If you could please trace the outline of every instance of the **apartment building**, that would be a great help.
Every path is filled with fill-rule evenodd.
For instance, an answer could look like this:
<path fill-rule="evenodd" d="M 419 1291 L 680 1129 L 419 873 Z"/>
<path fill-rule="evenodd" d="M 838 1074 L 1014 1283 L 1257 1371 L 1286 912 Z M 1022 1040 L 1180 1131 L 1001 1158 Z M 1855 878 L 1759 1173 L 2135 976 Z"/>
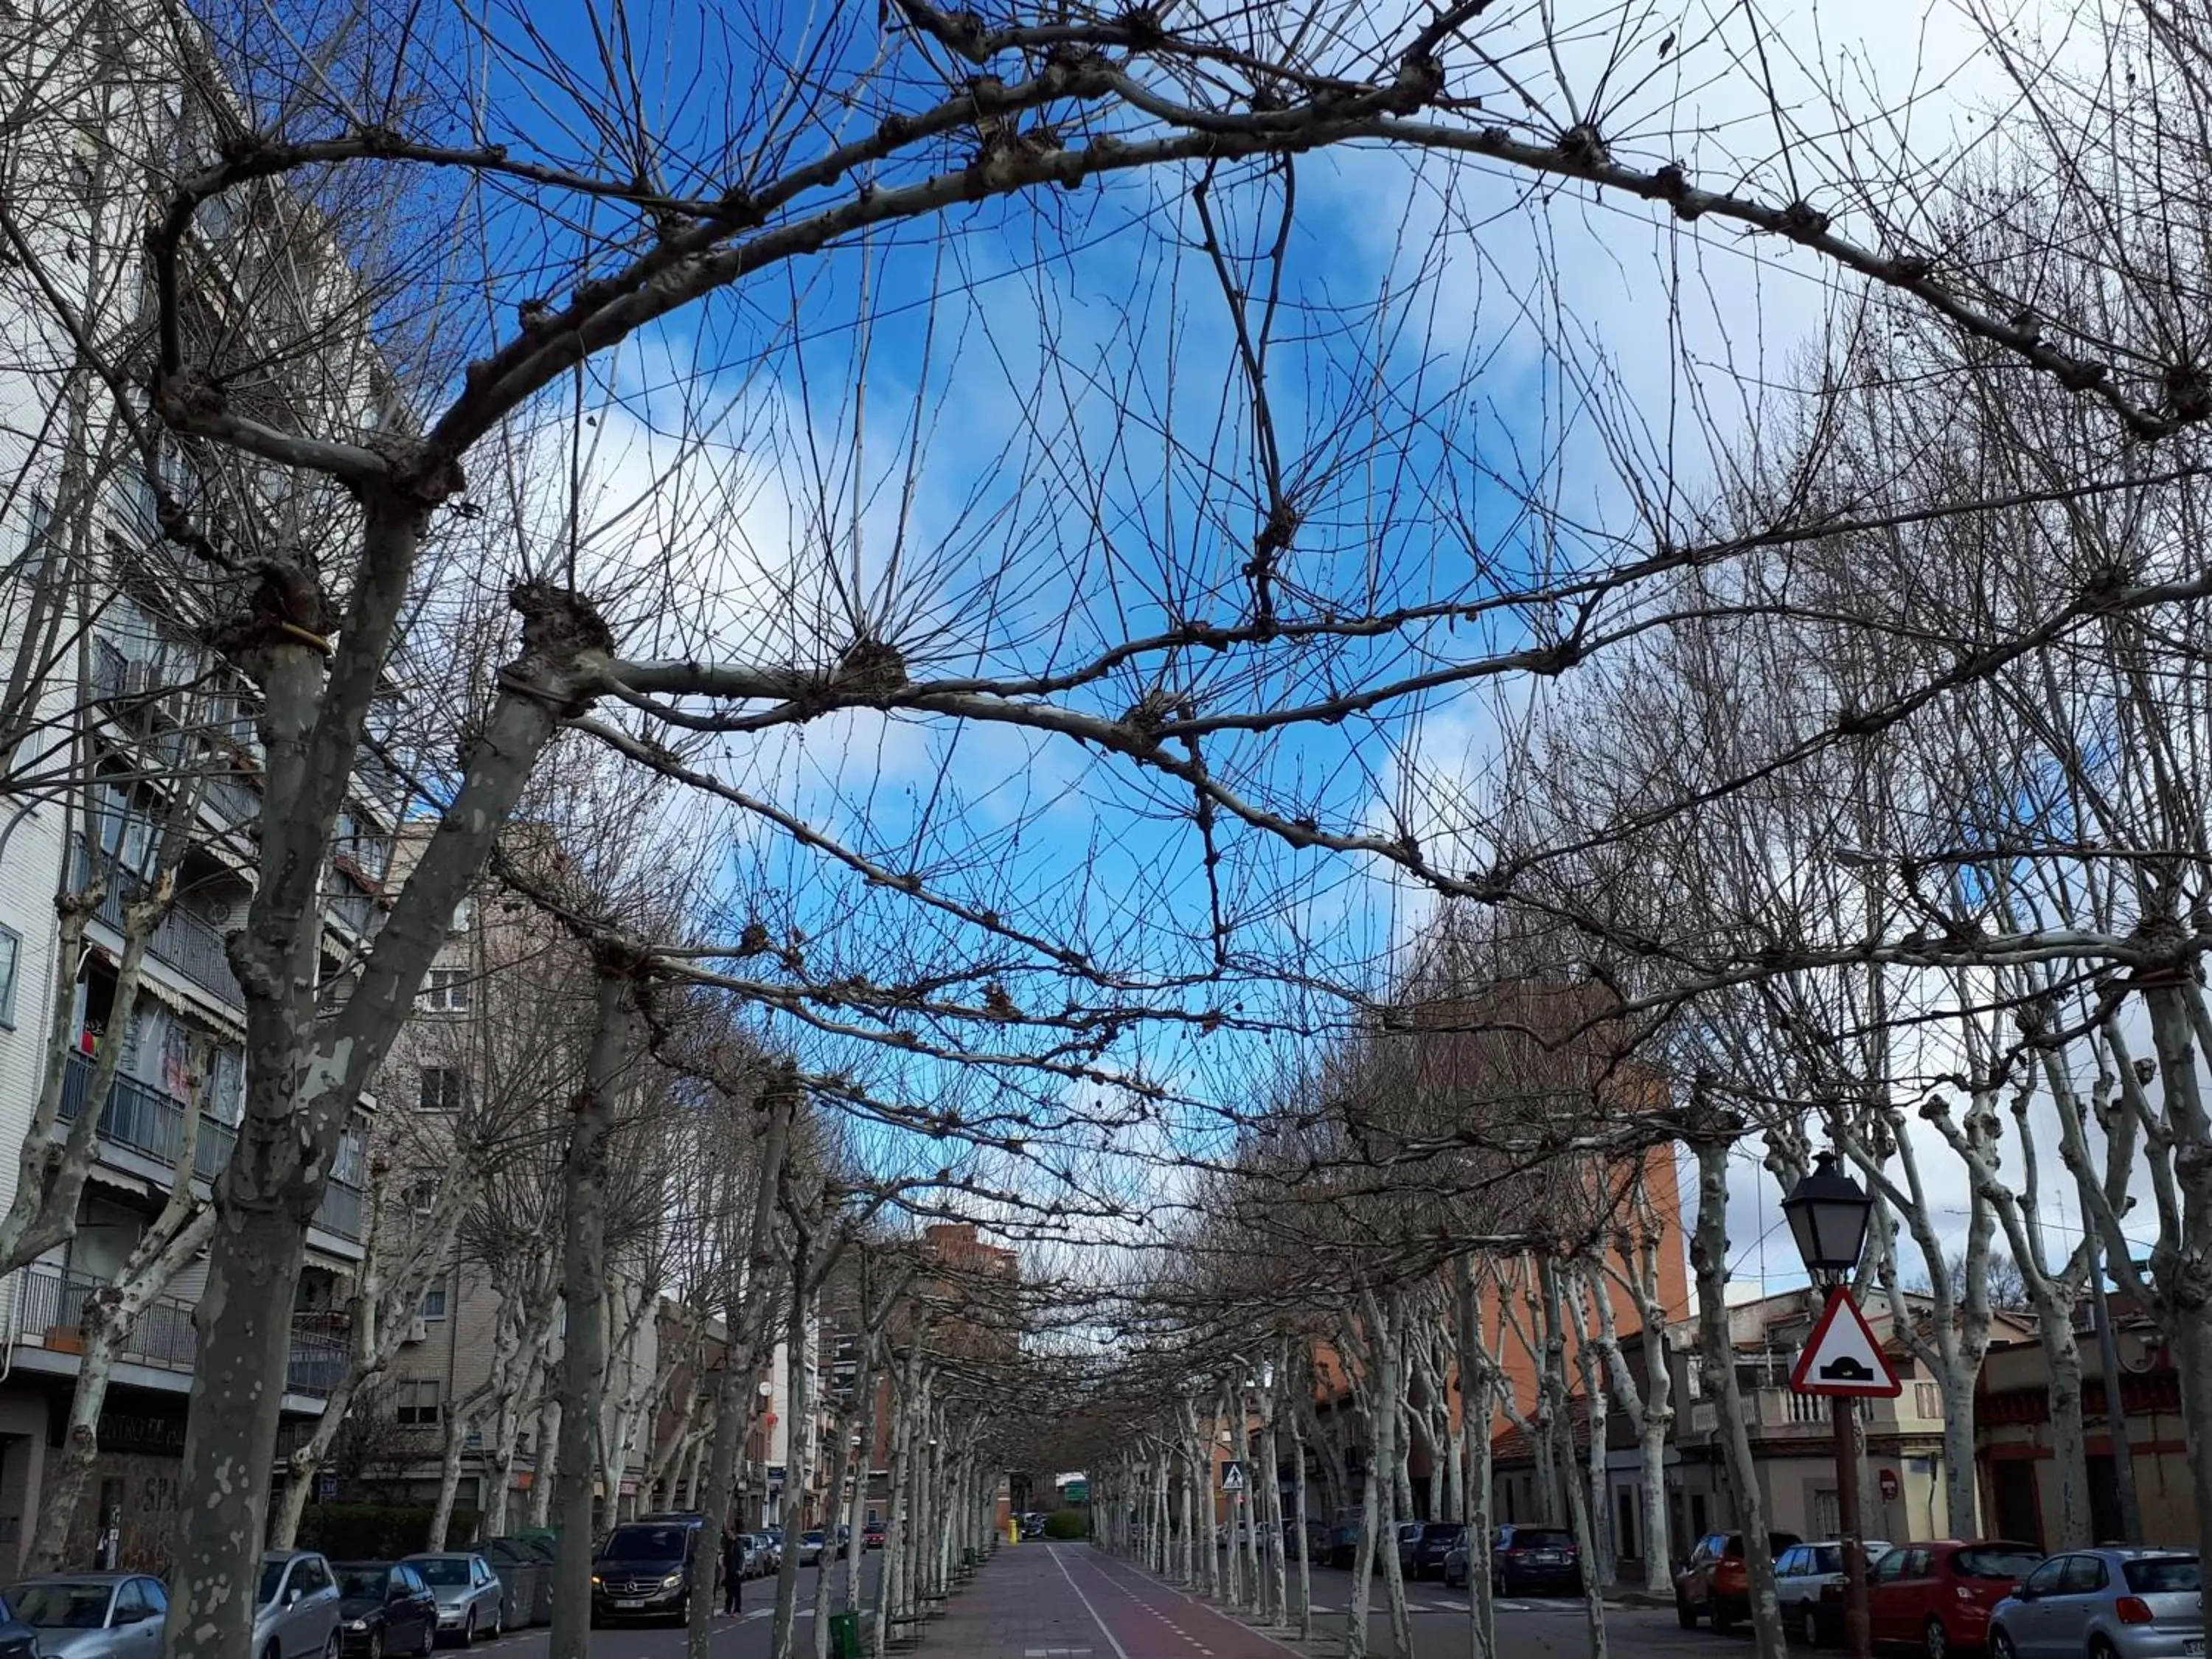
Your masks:
<path fill-rule="evenodd" d="M 84 1110 L 96 1061 L 116 1053 L 118 1070 L 96 1121 L 96 1153 L 68 1240 L 0 1283 L 0 1567 L 20 1562 L 82 1367 L 80 1321 L 87 1301 L 120 1271 L 187 1160 L 200 1198 L 229 1158 L 242 1113 L 244 1009 L 224 947 L 252 894 L 263 775 L 252 687 L 206 647 L 209 587 L 179 577 L 185 563 L 157 525 L 151 475 L 50 307 L 15 262 L 0 296 L 0 654 L 7 701 L 0 799 L 0 1206 L 13 1199 L 42 1085 L 59 1076 L 61 1137 Z M 82 328 L 136 326 L 147 286 L 136 265 L 160 157 L 193 153 L 216 115 L 157 64 L 128 60 L 129 8 L 106 7 L 77 30 L 52 26 L 0 59 L 40 83 L 57 119 L 10 133 L 1 184 L 35 232 L 35 261 L 74 303 Z M 204 1262 L 174 1277 L 127 1340 L 99 1423 L 100 1460 L 69 1556 L 158 1569 L 167 1565 Z M 245 362 L 237 319 L 244 294 L 282 263 L 295 295 L 345 285 L 337 247 L 270 187 L 202 223 L 177 272 L 196 345 L 240 368 L 240 395 L 303 419 L 305 406 L 379 397 L 366 340 L 336 340 L 307 387 Z M 373 1098 L 362 1101 L 310 1234 L 283 1410 L 295 1420 L 316 1415 L 343 1348 L 343 1287 L 362 1253 Z M 221 551 L 323 533 L 297 480 L 164 438 L 154 465 Z M 361 949 L 374 934 L 402 793 L 388 770 L 365 762 L 346 808 L 340 855 L 325 875 L 322 981 L 338 998 Z M 168 825 L 183 838 L 173 904 L 152 933 L 136 997 L 118 995 L 127 906 L 147 889 Z M 97 871 L 106 887 L 71 961 L 61 958 L 57 895 L 83 892 Z"/>
<path fill-rule="evenodd" d="M 432 1215 L 445 1182 L 465 1178 L 471 1194 L 391 1364 L 383 1397 L 361 1408 L 388 1413 L 392 1431 L 376 1468 L 356 1472 L 379 1495 L 428 1502 L 457 1468 L 456 1507 L 481 1514 L 503 1508 L 511 1526 L 544 1514 L 547 1446 L 557 1437 L 558 1416 L 550 1407 L 562 1351 L 561 1167 L 568 1121 L 592 1029 L 593 989 L 588 963 L 568 935 L 518 892 L 489 878 L 462 908 L 379 1080 L 386 1101 L 372 1157 L 380 1164 L 379 1237 L 404 1242 Z M 661 1294 L 665 1197 L 646 1168 L 651 1145 L 618 1133 L 611 1200 L 605 1443 L 623 1448 L 605 1512 L 612 1519 L 636 1511 L 649 1468 L 663 1387 L 662 1346 L 679 1306 Z M 566 867 L 562 848 L 540 830 L 518 824 L 503 842 L 507 858 L 552 880 Z M 396 866 L 410 870 L 430 830 L 410 825 L 400 835 Z"/>

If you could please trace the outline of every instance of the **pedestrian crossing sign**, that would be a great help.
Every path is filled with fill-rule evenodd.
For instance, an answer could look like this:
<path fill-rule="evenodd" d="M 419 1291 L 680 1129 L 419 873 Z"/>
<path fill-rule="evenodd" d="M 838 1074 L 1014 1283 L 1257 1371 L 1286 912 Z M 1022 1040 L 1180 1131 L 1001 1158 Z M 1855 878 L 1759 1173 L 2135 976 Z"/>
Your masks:
<path fill-rule="evenodd" d="M 1228 1462 L 1222 1466 L 1219 1484 L 1221 1492 L 1233 1493 L 1247 1491 L 1248 1483 L 1244 1466 L 1241 1462 Z"/>

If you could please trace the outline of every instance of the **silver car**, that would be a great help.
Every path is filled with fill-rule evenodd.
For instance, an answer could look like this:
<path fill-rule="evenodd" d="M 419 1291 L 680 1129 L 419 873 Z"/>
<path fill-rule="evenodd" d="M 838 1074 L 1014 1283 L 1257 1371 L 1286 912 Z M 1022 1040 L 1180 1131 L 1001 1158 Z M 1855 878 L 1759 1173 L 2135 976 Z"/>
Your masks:
<path fill-rule="evenodd" d="M 167 1604 L 165 1590 L 158 1580 L 141 1575 L 114 1573 L 44 1575 L 26 1579 L 5 1590 L 5 1600 L 22 1622 L 34 1628 L 40 1659 L 159 1659 L 162 1653 Z"/>
<path fill-rule="evenodd" d="M 1988 1643 L 1990 1659 L 2198 1659 L 2205 1651 L 2200 1565 L 2195 1553 L 2150 1548 L 2102 1548 L 2055 1554 L 2043 1562 L 1991 1613 Z"/>
<path fill-rule="evenodd" d="M 317 1552 L 270 1551 L 264 1554 L 252 1636 L 251 1659 L 338 1659 L 341 1642 L 340 1589 L 326 1559 Z"/>
<path fill-rule="evenodd" d="M 1797 1543 L 1784 1550 L 1775 1561 L 1777 1590 L 1783 1625 L 1792 1638 L 1812 1648 L 1824 1640 L 1840 1640 L 1843 1635 L 1844 1579 L 1842 1543 L 1839 1540 Z M 1870 1576 L 1874 1565 L 1892 1547 L 1887 1541 L 1869 1540 L 1863 1542 L 1864 1568 Z"/>
<path fill-rule="evenodd" d="M 501 1634 L 504 1589 L 501 1579 L 483 1557 L 471 1552 L 422 1553 L 404 1558 L 405 1564 L 413 1566 L 429 1585 L 438 1602 L 438 1634 L 457 1638 L 464 1647 L 471 1644 L 480 1636 L 495 1638 Z"/>

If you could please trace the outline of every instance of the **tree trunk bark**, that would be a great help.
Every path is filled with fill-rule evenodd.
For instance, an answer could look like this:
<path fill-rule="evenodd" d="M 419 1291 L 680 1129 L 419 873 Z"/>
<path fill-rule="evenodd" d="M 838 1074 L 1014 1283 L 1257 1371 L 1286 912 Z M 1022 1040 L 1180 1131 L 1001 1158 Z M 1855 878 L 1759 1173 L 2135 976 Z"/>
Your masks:
<path fill-rule="evenodd" d="M 1697 1285 L 1701 1340 L 1710 1391 L 1716 1400 L 1725 1465 L 1737 1496 L 1738 1523 L 1744 1534 L 1753 1628 L 1759 1659 L 1784 1659 L 1786 1650 L 1767 1528 L 1748 1432 L 1745 1406 L 1736 1376 L 1726 1301 L 1728 1168 L 1731 1140 L 1713 1127 L 1693 1139 L 1698 1169 L 1698 1199 L 1692 1253 Z"/>
<path fill-rule="evenodd" d="M 811 1270 L 811 1241 L 803 1231 L 794 1242 L 792 1257 L 792 1293 L 788 1306 L 788 1401 L 792 1421 L 781 1520 L 787 1539 L 795 1539 L 805 1531 L 805 1503 L 815 1460 L 811 1426 L 813 1414 L 806 1359 L 807 1335 L 811 1324 L 812 1295 L 808 1285 Z M 786 1550 L 778 1572 L 770 1651 L 774 1659 L 791 1659 L 797 1602 L 797 1549 Z"/>
<path fill-rule="evenodd" d="M 547 1393 L 540 1404 L 532 1480 L 526 1508 L 526 1525 L 534 1529 L 547 1529 L 551 1521 L 553 1498 L 559 1481 L 561 1409 L 560 1401 L 550 1375 L 546 1380 Z"/>
<path fill-rule="evenodd" d="M 631 991 L 626 978 L 611 962 L 599 965 L 594 1035 L 586 1080 L 575 1097 L 563 1167 L 563 1290 L 567 1310 L 561 1372 L 556 1572 L 549 1650 L 552 1659 L 588 1659 L 591 1614 L 590 1569 L 594 1534 L 594 1432 L 599 1419 L 605 1364 L 605 1246 L 609 1144 L 614 1128 L 617 1096 L 629 1060 Z M 615 1493 L 605 1497 L 611 1515 Z"/>
<path fill-rule="evenodd" d="M 472 748 L 465 780 L 433 835 L 345 1002 L 324 1022 L 318 1015 L 322 878 L 371 702 L 380 690 L 387 648 L 405 601 L 427 508 L 410 495 L 367 498 L 358 576 L 326 675 L 322 647 L 285 638 L 260 647 L 264 793 L 258 886 L 228 949 L 246 1004 L 247 1099 L 231 1162 L 216 1184 L 216 1224 L 197 1322 L 199 1338 L 180 1474 L 177 1559 L 187 1567 L 171 1581 L 169 1659 L 235 1659 L 248 1646 L 295 1292 L 307 1237 L 354 1104 L 402 1028 L 458 902 L 473 882 L 563 713 L 586 701 L 604 650 L 605 626 L 574 597 L 516 588 L 525 614 L 524 647 Z"/>
<path fill-rule="evenodd" d="M 424 1548 L 435 1552 L 475 1540 L 450 1540 L 449 1536 L 453 1515 L 456 1505 L 469 1419 L 465 1413 L 457 1410 L 447 1413 L 441 1463 L 440 1483 Z"/>
<path fill-rule="evenodd" d="M 1469 1597 L 1469 1640 L 1473 1659 L 1496 1659 L 1495 1613 L 1489 1570 L 1492 1495 L 1493 1360 L 1483 1344 L 1480 1304 L 1473 1262 L 1462 1254 L 1451 1261 L 1464 1445 L 1470 1462 L 1462 1483 Z"/>

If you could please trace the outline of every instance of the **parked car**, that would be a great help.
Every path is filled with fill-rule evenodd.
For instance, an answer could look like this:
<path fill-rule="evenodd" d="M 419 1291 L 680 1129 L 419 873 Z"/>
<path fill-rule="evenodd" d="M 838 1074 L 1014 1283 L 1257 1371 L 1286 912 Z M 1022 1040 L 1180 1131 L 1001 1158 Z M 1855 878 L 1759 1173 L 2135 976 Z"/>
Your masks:
<path fill-rule="evenodd" d="M 383 1659 L 386 1654 L 428 1656 L 434 1646 L 438 1620 L 437 1601 L 416 1570 L 400 1563 L 352 1562 L 332 1564 L 341 1597 L 339 1606 L 343 1652 L 368 1659 Z"/>
<path fill-rule="evenodd" d="M 436 1599 L 438 1633 L 458 1638 L 461 1646 L 471 1646 L 479 1634 L 495 1639 L 504 1630 L 504 1588 L 501 1578 L 483 1555 L 462 1552 L 434 1552 L 408 1556 L 404 1561 L 421 1574 Z"/>
<path fill-rule="evenodd" d="M 880 1521 L 871 1521 L 866 1524 L 863 1533 L 863 1547 L 865 1550 L 877 1550 L 884 1547 L 886 1534 L 885 1524 Z"/>
<path fill-rule="evenodd" d="M 772 1536 L 764 1532 L 744 1534 L 744 1572 L 746 1577 L 763 1577 L 775 1575 L 781 1567 L 781 1551 Z"/>
<path fill-rule="evenodd" d="M 1674 1576 L 1674 1590 L 1678 1620 L 1682 1629 L 1692 1628 L 1701 1616 L 1708 1618 L 1716 1631 L 1726 1631 L 1733 1623 L 1748 1617 L 1749 1589 L 1743 1533 L 1711 1534 L 1698 1540 L 1685 1567 Z M 1795 1534 L 1773 1531 L 1768 1534 L 1769 1549 L 1776 1560 L 1802 1540 Z"/>
<path fill-rule="evenodd" d="M 1899 1544 L 1877 1563 L 1870 1579 L 1869 1599 L 1872 1638 L 1877 1643 L 1902 1643 L 1923 1647 L 1929 1659 L 1945 1659 L 1954 1649 L 1979 1649 L 1986 1640 L 1990 1614 L 2045 1559 L 2033 1546 L 2002 1540 L 1942 1540 Z"/>
<path fill-rule="evenodd" d="M 680 1624 L 687 1622 L 692 1565 L 704 1532 L 704 1522 L 695 1516 L 660 1522 L 624 1523 L 611 1529 L 595 1553 L 592 1573 L 592 1622 L 595 1626 L 611 1620 L 659 1618 Z"/>
<path fill-rule="evenodd" d="M 1583 1585 L 1578 1547 L 1570 1532 L 1562 1528 L 1511 1523 L 1497 1528 L 1492 1538 L 1490 1567 L 1493 1595 L 1507 1596 L 1534 1593 L 1579 1593 Z"/>
<path fill-rule="evenodd" d="M 5 1597 L 0 1597 L 0 1659 L 37 1659 L 38 1637 L 33 1627 L 21 1620 Z"/>
<path fill-rule="evenodd" d="M 1410 1544 L 1401 1544 L 1401 1568 L 1403 1577 L 1417 1583 L 1433 1574 L 1443 1576 L 1445 1556 L 1464 1537 L 1466 1529 L 1462 1523 L 1433 1522 L 1422 1524 Z"/>
<path fill-rule="evenodd" d="M 1775 1558 L 1778 1597 L 1784 1628 L 1809 1648 L 1824 1640 L 1839 1640 L 1843 1632 L 1844 1602 L 1844 1547 L 1841 1540 L 1802 1542 L 1782 1551 Z M 1886 1541 L 1866 1540 L 1862 1544 L 1868 1571 L 1891 1547 Z"/>
<path fill-rule="evenodd" d="M 158 1580 L 140 1574 L 92 1573 L 39 1576 L 8 1588 L 3 1597 L 16 1620 L 34 1632 L 40 1659 L 159 1659 L 163 1649 L 167 1607 L 166 1589 Z"/>
<path fill-rule="evenodd" d="M 1987 1641 L 1990 1659 L 2176 1659 L 2204 1654 L 2204 1628 L 2200 1562 L 2195 1553 L 2152 1548 L 2104 1548 L 2052 1556 L 2036 1567 L 1990 1613 Z"/>
<path fill-rule="evenodd" d="M 799 1559 L 801 1565 L 819 1565 L 827 1543 L 825 1533 L 819 1529 L 807 1531 L 802 1534 L 799 1547 Z"/>
<path fill-rule="evenodd" d="M 1349 1570 L 1355 1565 L 1360 1532 L 1358 1526 L 1346 1524 L 1331 1528 L 1327 1535 L 1326 1565 L 1334 1569 Z"/>
<path fill-rule="evenodd" d="M 270 1551 L 264 1553 L 250 1647 L 254 1659 L 336 1659 L 341 1650 L 339 1590 L 328 1561 L 318 1552 Z"/>

